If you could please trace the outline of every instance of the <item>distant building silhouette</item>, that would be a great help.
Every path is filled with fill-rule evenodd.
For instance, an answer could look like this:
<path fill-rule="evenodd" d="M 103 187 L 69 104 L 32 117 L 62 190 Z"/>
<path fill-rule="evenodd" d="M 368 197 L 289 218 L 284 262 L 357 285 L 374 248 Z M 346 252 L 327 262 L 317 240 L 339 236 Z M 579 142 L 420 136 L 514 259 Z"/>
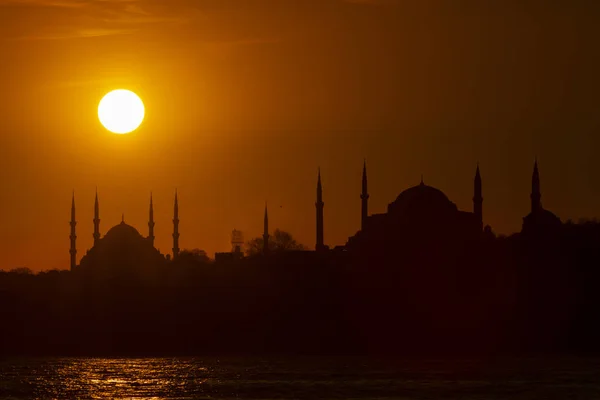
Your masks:
<path fill-rule="evenodd" d="M 242 232 L 234 228 L 231 235 L 231 252 L 215 252 L 215 259 L 216 263 L 237 261 L 244 258 L 244 245 L 245 247 L 244 237 Z"/>
<path fill-rule="evenodd" d="M 100 232 L 100 215 L 98 193 L 96 192 L 94 207 L 94 230 L 93 234 L 94 242 L 93 247 L 88 250 L 77 266 L 75 202 L 74 194 L 73 194 L 71 210 L 70 259 L 70 270 L 87 270 L 92 269 L 100 271 L 106 271 L 121 267 L 125 271 L 142 266 L 162 265 L 167 259 L 154 247 L 154 225 L 153 202 L 152 193 L 150 198 L 149 219 L 148 225 L 149 229 L 147 237 L 143 237 L 135 228 L 125 223 L 123 214 L 121 223 L 110 229 L 103 238 Z M 174 235 L 175 243 L 174 248 L 178 250 L 177 241 L 179 237 L 177 228 L 178 220 L 178 206 L 176 197 L 175 202 L 175 231 Z"/>
<path fill-rule="evenodd" d="M 244 245 L 245 245 L 243 233 L 240 231 L 236 229 L 235 228 L 232 232 L 231 239 L 231 244 L 232 248 L 231 252 L 237 254 L 243 255 L 244 251 Z"/>
<path fill-rule="evenodd" d="M 479 163 L 477 163 L 476 173 L 474 181 L 474 187 L 473 208 L 473 212 L 478 222 L 480 231 L 483 231 L 483 204 L 482 187 L 482 183 L 479 166 Z"/>
<path fill-rule="evenodd" d="M 121 223 L 115 226 L 108 231 L 105 236 L 98 239 L 94 245 L 81 259 L 78 269 L 108 276 L 115 276 L 135 272 L 141 275 L 148 273 L 163 265 L 166 261 L 163 255 L 154 247 L 150 238 L 144 237 L 133 227 L 127 224 L 122 219 Z"/>
<path fill-rule="evenodd" d="M 263 254 L 266 255 L 269 253 L 269 240 L 268 215 L 267 204 L 265 201 L 264 219 L 263 240 Z"/>
<path fill-rule="evenodd" d="M 77 251 L 76 246 L 76 219 L 75 212 L 76 214 L 75 205 L 75 201 L 74 192 L 73 192 L 71 212 L 71 218 L 70 225 L 71 229 L 70 238 L 70 270 L 73 271 L 76 267 L 77 263 L 76 258 Z"/>
<path fill-rule="evenodd" d="M 180 251 L 179 244 L 179 236 L 180 238 L 179 229 L 179 214 L 178 199 L 178 195 L 177 190 L 175 194 L 174 207 L 174 215 L 173 222 L 174 228 L 173 235 L 173 249 L 172 247 L 173 255 L 173 259 L 176 259 L 178 256 Z"/>
<path fill-rule="evenodd" d="M 533 235 L 548 234 L 554 234 L 562 225 L 561 220 L 553 213 L 543 208 L 541 201 L 541 189 L 537 158 L 536 159 L 534 165 L 532 177 L 531 206 L 531 210 L 529 214 L 523 218 L 522 233 L 529 236 Z"/>
<path fill-rule="evenodd" d="M 425 184 L 422 177 L 420 184 L 403 191 L 394 202 L 389 204 L 387 213 L 364 216 L 367 196 L 366 191 L 366 165 L 363 169 L 363 192 L 361 196 L 363 200 L 361 211 L 363 221 L 361 230 L 348 240 L 346 247 L 350 249 L 364 251 L 380 251 L 384 249 L 395 249 L 398 245 L 418 241 L 427 241 L 448 238 L 453 240 L 475 238 L 481 235 L 483 223 L 482 218 L 482 187 L 479 166 L 476 170 L 474 183 L 474 212 L 460 211 L 454 203 L 440 190 Z"/>
<path fill-rule="evenodd" d="M 366 223 L 368 216 L 368 201 L 369 197 L 367 185 L 367 172 L 366 161 L 365 159 L 363 166 L 362 184 L 361 203 L 361 230 L 365 228 Z"/>
<path fill-rule="evenodd" d="M 323 214 L 324 204 L 322 196 L 322 189 L 320 169 L 319 167 L 318 174 L 317 191 L 316 195 L 317 199 L 315 204 L 316 208 L 316 245 L 315 250 L 319 251 L 327 250 L 324 244 L 324 227 Z"/>

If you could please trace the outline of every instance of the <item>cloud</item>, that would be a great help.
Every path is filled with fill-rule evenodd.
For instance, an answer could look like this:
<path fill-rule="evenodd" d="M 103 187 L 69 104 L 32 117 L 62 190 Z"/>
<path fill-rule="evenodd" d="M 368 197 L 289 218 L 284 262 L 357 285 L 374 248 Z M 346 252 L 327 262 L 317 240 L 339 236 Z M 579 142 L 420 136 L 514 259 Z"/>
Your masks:
<path fill-rule="evenodd" d="M 78 39 L 86 40 L 94 38 L 128 35 L 144 35 L 149 32 L 150 37 L 174 37 L 183 38 L 194 37 L 193 43 L 203 45 L 211 49 L 221 48 L 225 50 L 241 47 L 273 44 L 280 41 L 279 34 L 271 31 L 262 24 L 255 24 L 270 4 L 266 3 L 247 9 L 243 13 L 235 6 L 218 4 L 212 6 L 197 0 L 0 0 L 0 39 L 23 41 L 56 41 Z M 178 41 L 180 47 L 193 42 L 190 41 Z M 5 28 L 1 27 L 6 20 Z"/>
<path fill-rule="evenodd" d="M 187 18 L 183 12 L 176 13 L 158 2 L 137 0 L 0 0 L 0 9 L 8 8 L 12 15 L 27 19 L 32 17 L 36 11 L 48 16 L 46 24 L 33 23 L 28 25 L 30 32 L 13 37 L 13 39 L 28 40 L 56 40 L 74 38 L 87 38 L 116 35 L 130 34 L 142 29 L 146 25 L 159 23 L 164 24 L 186 22 Z"/>
<path fill-rule="evenodd" d="M 0 0 L 0 6 L 14 6 L 29 7 L 33 6 L 42 7 L 69 8 L 78 8 L 82 7 L 86 5 L 87 1 L 75 0 L 70 1 L 68 0 Z"/>
<path fill-rule="evenodd" d="M 119 35 L 123 35 L 135 33 L 138 29 L 78 29 L 80 30 L 75 30 L 64 33 L 50 33 L 38 35 L 26 35 L 14 39 L 18 40 L 58 40 L 76 38 L 88 38 L 108 36 Z"/>
<path fill-rule="evenodd" d="M 243 46 L 255 45 L 268 44 L 276 44 L 281 42 L 282 40 L 278 38 L 240 38 L 242 39 L 226 40 L 221 40 L 205 41 L 201 42 L 205 45 L 222 46 L 228 47 Z"/>

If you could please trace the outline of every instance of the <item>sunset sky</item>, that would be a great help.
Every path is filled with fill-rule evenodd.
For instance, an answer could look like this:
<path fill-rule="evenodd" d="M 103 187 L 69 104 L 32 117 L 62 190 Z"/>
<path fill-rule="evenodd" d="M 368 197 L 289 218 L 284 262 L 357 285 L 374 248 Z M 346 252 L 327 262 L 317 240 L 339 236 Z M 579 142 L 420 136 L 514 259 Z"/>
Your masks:
<path fill-rule="evenodd" d="M 248 239 L 261 233 L 264 202 L 268 200 L 271 227 L 287 230 L 313 249 L 315 242 L 315 192 L 317 168 L 321 166 L 325 206 L 325 242 L 332 246 L 343 243 L 359 229 L 362 161 L 367 157 L 371 213 L 383 212 L 402 190 L 419 183 L 422 173 L 426 183 L 442 190 L 463 210 L 472 210 L 474 168 L 479 160 L 483 179 L 484 221 L 498 233 L 516 232 L 528 211 L 533 159 L 539 157 L 543 204 L 563 219 L 600 216 L 600 45 L 600 1 L 353 0 L 0 0 L 0 186 L 0 270 L 24 266 L 36 270 L 68 267 L 70 200 L 74 189 L 77 207 L 78 260 L 92 246 L 94 190 L 99 188 L 102 234 L 124 218 L 146 236 L 149 194 L 154 192 L 156 246 L 164 253 L 170 253 L 174 189 L 179 189 L 181 248 L 201 248 L 210 253 L 229 250 L 231 230 L 240 229 Z M 119 87 L 136 91 L 146 104 L 146 120 L 136 133 L 121 136 L 107 132 L 97 120 L 97 104 L 105 93 Z"/>

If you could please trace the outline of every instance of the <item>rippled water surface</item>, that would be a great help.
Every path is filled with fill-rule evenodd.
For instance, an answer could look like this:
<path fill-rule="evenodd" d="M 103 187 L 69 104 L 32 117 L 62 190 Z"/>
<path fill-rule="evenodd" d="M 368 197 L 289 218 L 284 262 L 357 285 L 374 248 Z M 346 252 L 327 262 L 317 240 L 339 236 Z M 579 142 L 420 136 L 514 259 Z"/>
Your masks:
<path fill-rule="evenodd" d="M 320 358 L 284 359 L 145 358 L 139 359 L 59 358 L 53 359 L 12 359 L 0 361 L 0 398 L 19 399 L 90 399 L 101 398 L 124 399 L 278 399 L 366 398 L 491 400 L 496 399 L 600 399 L 600 362 L 596 360 L 515 360 L 499 362 L 465 361 L 371 361 L 356 359 L 324 359 Z"/>

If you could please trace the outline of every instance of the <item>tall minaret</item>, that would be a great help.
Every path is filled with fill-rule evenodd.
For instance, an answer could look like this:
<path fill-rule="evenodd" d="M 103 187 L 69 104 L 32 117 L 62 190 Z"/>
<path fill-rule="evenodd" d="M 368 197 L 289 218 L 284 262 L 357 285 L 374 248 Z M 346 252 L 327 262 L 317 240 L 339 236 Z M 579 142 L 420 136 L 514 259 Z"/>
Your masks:
<path fill-rule="evenodd" d="M 482 192 L 482 183 L 479 166 L 479 163 L 477 163 L 476 174 L 475 173 L 474 184 L 473 209 L 473 212 L 475 215 L 479 224 L 480 229 L 483 230 L 483 226 L 482 205 L 483 201 Z"/>
<path fill-rule="evenodd" d="M 173 259 L 177 258 L 179 254 L 180 249 L 179 248 L 179 236 L 180 236 L 179 232 L 178 203 L 178 199 L 177 190 L 175 195 L 174 210 L 174 217 L 173 222 L 174 226 L 173 239 Z"/>
<path fill-rule="evenodd" d="M 73 192 L 71 212 L 71 218 L 70 225 L 71 229 L 70 238 L 70 270 L 73 271 L 76 266 L 76 252 L 77 254 L 76 245 L 76 224 L 75 209 L 75 205 L 74 192 Z"/>
<path fill-rule="evenodd" d="M 361 198 L 362 202 L 361 213 L 361 230 L 365 229 L 366 222 L 368 215 L 368 202 L 369 196 L 367 186 L 367 178 L 366 159 L 363 166 L 362 185 L 362 189 Z"/>
<path fill-rule="evenodd" d="M 152 192 L 150 198 L 149 219 L 148 225 L 149 229 L 149 233 L 148 238 L 149 240 L 153 247 L 155 238 L 154 233 L 154 228 L 155 224 L 153 216 L 153 203 Z"/>
<path fill-rule="evenodd" d="M 532 213 L 540 211 L 542 209 L 541 202 L 540 180 L 537 161 L 537 157 L 536 157 L 533 171 L 532 180 L 532 191 L 530 196 L 531 200 L 531 211 Z"/>
<path fill-rule="evenodd" d="M 94 232 L 93 236 L 94 240 L 94 246 L 95 246 L 100 238 L 100 231 L 99 227 L 100 223 L 99 214 L 99 206 L 98 193 L 96 189 L 95 203 L 94 210 L 94 221 L 93 219 L 94 227 Z"/>
<path fill-rule="evenodd" d="M 316 250 L 319 251 L 325 249 L 324 242 L 323 212 L 324 204 L 322 197 L 322 186 L 321 182 L 320 167 L 318 171 L 317 194 L 317 200 L 315 204 L 316 208 Z"/>
<path fill-rule="evenodd" d="M 265 202 L 264 220 L 263 241 L 263 254 L 267 255 L 269 252 L 269 235 L 268 230 L 269 232 L 268 223 L 268 218 L 267 203 Z"/>

